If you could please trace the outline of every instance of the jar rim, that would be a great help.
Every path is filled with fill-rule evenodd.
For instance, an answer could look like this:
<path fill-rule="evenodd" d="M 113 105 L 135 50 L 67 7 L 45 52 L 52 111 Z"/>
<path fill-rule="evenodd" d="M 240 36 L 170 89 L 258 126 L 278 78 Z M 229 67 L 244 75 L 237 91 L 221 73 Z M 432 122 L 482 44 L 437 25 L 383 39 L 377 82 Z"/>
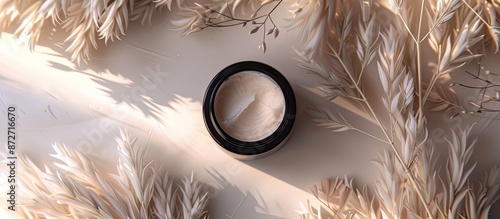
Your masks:
<path fill-rule="evenodd" d="M 203 114 L 205 125 L 213 139 L 230 154 L 237 155 L 233 157 L 244 159 L 250 159 L 260 157 L 280 148 L 288 138 L 294 124 L 296 115 L 296 106 L 294 93 L 292 87 L 283 75 L 279 71 L 268 65 L 263 63 L 252 61 L 243 61 L 228 66 L 222 70 L 213 78 L 208 87 L 203 100 Z M 253 71 L 264 74 L 272 79 L 280 88 L 283 94 L 285 101 L 285 112 L 281 123 L 275 131 L 270 135 L 260 140 L 248 142 L 236 139 L 225 132 L 219 124 L 215 115 L 215 97 L 219 89 L 226 79 L 233 75 L 245 71 Z"/>

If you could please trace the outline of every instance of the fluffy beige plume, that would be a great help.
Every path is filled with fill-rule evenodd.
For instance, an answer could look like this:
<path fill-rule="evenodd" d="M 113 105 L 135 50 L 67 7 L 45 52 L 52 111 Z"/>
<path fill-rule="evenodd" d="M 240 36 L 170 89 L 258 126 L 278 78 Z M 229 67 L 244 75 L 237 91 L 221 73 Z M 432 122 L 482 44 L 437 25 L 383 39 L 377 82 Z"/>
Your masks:
<path fill-rule="evenodd" d="M 153 218 L 161 218 L 170 219 L 177 218 L 201 219 L 209 217 L 204 210 L 209 197 L 203 185 L 192 175 L 183 179 L 181 183 L 175 183 L 166 171 L 152 163 L 143 161 L 146 148 L 136 145 L 136 139 L 131 139 L 124 131 L 117 139 L 119 156 L 118 167 L 118 174 L 106 174 L 99 168 L 84 154 L 60 144 L 53 144 L 56 153 L 52 156 L 58 160 L 54 165 L 48 165 L 42 170 L 26 156 L 20 156 L 19 188 L 20 194 L 17 211 L 23 218 L 136 218 L 140 219 Z"/>
<path fill-rule="evenodd" d="M 304 46 L 298 52 L 302 61 L 299 65 L 324 79 L 321 88 L 329 99 L 341 96 L 361 104 L 370 116 L 374 117 L 384 134 L 384 138 L 365 133 L 370 137 L 379 139 L 391 146 L 391 150 L 385 149 L 375 164 L 380 172 L 373 197 L 366 194 L 363 200 L 371 200 L 368 205 L 358 201 L 354 198 L 363 195 L 350 186 L 347 179 L 343 183 L 334 183 L 335 190 L 318 189 L 315 185 L 311 192 L 323 203 L 319 208 L 308 204 L 301 213 L 303 218 L 324 218 L 329 216 L 343 218 L 455 218 L 467 215 L 467 218 L 486 218 L 492 204 L 497 201 L 499 196 L 498 189 L 499 176 L 498 168 L 494 168 L 488 175 L 488 186 L 481 184 L 476 187 L 469 182 L 469 177 L 475 166 L 470 164 L 469 159 L 473 150 L 474 142 L 468 141 L 473 126 L 468 127 L 464 130 L 454 130 L 448 144 L 449 153 L 443 156 L 448 160 L 446 166 L 447 174 L 443 175 L 437 162 L 440 158 L 434 154 L 433 145 L 427 138 L 427 131 L 423 106 L 429 96 L 431 101 L 446 100 L 440 108 L 457 106 L 454 96 L 448 98 L 441 89 L 436 90 L 432 89 L 439 76 L 455 71 L 480 55 L 471 53 L 469 49 L 483 40 L 485 22 L 480 18 L 482 8 L 476 4 L 466 4 L 459 0 L 445 1 L 445 5 L 439 5 L 435 8 L 422 4 L 418 14 L 414 12 L 406 1 L 388 0 L 386 5 L 395 15 L 396 19 L 381 34 L 382 41 L 378 49 L 377 68 L 380 80 L 380 86 L 384 92 L 381 100 L 388 114 L 388 121 L 380 121 L 383 112 L 374 111 L 370 102 L 366 100 L 362 77 L 357 77 L 356 65 L 372 62 L 365 56 L 354 56 L 342 53 L 345 48 L 356 48 L 362 51 L 366 46 L 352 41 L 363 41 L 362 36 L 346 34 L 345 31 L 360 30 L 368 26 L 363 12 L 357 17 L 351 17 L 353 6 L 348 6 L 348 1 L 338 1 L 334 3 L 330 1 L 310 0 L 297 16 L 294 27 L 298 28 Z M 420 60 L 414 58 L 420 56 L 421 45 L 427 38 L 438 55 L 439 61 L 435 75 L 428 86 L 423 86 L 421 74 L 422 68 Z M 351 125 L 342 115 L 338 116 L 326 109 L 312 108 L 311 113 L 319 124 L 337 131 L 360 130 Z M 416 28 L 413 16 L 423 16 L 423 12 L 429 9 L 429 32 L 425 34 L 421 20 Z M 352 20 L 365 21 L 353 26 Z M 370 4 L 370 1 L 360 1 L 360 5 Z M 375 210 L 363 206 L 377 206 Z M 369 213 L 357 209 L 370 209 Z M 333 199 L 329 196 L 342 198 Z"/>
<path fill-rule="evenodd" d="M 120 39 L 120 36 L 125 35 L 130 20 L 135 20 L 150 21 L 154 13 L 164 7 L 171 8 L 172 0 L 148 0 L 144 1 L 134 0 L 115 0 L 111 1 L 103 0 L 77 0 L 73 1 L 51 0 L 9 0 L 0 2 L 0 22 L 4 27 L 17 25 L 17 29 L 14 34 L 25 42 L 29 49 L 34 50 L 35 46 L 39 39 L 44 24 L 50 19 L 54 25 L 61 25 L 69 34 L 65 41 L 68 45 L 65 50 L 71 54 L 71 59 L 79 63 L 90 59 L 92 49 L 97 49 L 99 40 L 104 39 L 105 44 L 109 40 Z M 177 4 L 181 4 L 182 0 L 177 0 Z"/>

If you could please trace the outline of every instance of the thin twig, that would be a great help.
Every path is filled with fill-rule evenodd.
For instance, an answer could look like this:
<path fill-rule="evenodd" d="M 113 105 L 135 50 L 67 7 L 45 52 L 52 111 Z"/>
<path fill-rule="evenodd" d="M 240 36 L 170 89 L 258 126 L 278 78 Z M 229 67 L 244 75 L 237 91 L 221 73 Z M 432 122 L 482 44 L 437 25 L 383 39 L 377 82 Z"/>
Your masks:
<path fill-rule="evenodd" d="M 401 20 L 404 26 L 408 33 L 411 37 L 414 42 L 417 42 L 417 40 L 413 34 L 410 28 L 403 17 L 402 16 L 398 8 L 397 14 Z"/>
<path fill-rule="evenodd" d="M 365 135 L 381 142 L 388 144 L 389 144 L 391 143 L 387 141 L 375 136 L 360 129 L 353 127 L 352 126 L 352 130 L 354 130 L 359 132 Z"/>
<path fill-rule="evenodd" d="M 417 37 L 418 37 L 417 41 L 415 41 L 416 45 L 417 61 L 417 66 L 418 88 L 417 95 L 418 93 L 418 100 L 419 105 L 418 116 L 418 121 L 419 125 L 422 121 L 423 117 L 423 109 L 422 88 L 422 81 L 421 60 L 421 44 L 419 39 L 420 39 L 422 23 L 423 13 L 424 8 L 425 0 L 422 0 L 422 4 L 421 5 L 419 21 L 418 28 L 418 33 Z"/>

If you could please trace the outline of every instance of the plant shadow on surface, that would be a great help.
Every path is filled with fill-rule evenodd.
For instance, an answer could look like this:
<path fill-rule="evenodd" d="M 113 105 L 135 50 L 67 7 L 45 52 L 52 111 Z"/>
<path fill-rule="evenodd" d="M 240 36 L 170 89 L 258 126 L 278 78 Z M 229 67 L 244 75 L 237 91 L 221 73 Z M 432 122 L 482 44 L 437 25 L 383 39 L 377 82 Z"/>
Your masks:
<path fill-rule="evenodd" d="M 50 22 L 46 22 L 42 29 L 37 45 L 51 49 L 55 52 L 48 54 L 47 66 L 64 72 L 85 74 L 89 78 L 94 81 L 103 93 L 114 100 L 116 104 L 124 103 L 142 112 L 144 116 L 159 120 L 160 107 L 167 107 L 169 101 L 174 100 L 173 92 L 161 92 L 171 84 L 167 84 L 170 73 L 166 71 L 167 67 L 166 63 L 171 62 L 174 58 L 122 41 L 108 42 L 107 45 L 102 40 L 98 40 L 97 43 L 99 50 L 91 49 L 92 59 L 85 62 L 78 63 L 71 61 L 71 54 L 65 51 L 70 42 L 65 42 L 66 37 L 70 34 L 62 29 L 60 25 L 55 26 Z M 161 25 L 165 23 L 169 12 L 155 15 L 151 24 L 147 24 L 142 25 L 137 21 L 131 22 L 127 31 L 138 33 L 140 28 L 147 26 Z M 14 34 L 16 26 L 12 25 L 0 31 L 4 33 Z M 117 80 L 109 79 L 109 77 L 121 79 Z M 55 60 L 61 60 L 61 57 L 64 61 L 60 62 Z M 34 48 L 36 53 L 39 48 Z M 132 62 L 137 63 L 132 66 Z"/>
<path fill-rule="evenodd" d="M 264 213 L 270 211 L 265 201 L 259 192 L 256 197 L 248 192 L 245 193 L 230 182 L 216 170 L 212 169 L 207 169 L 207 172 L 211 177 L 221 188 L 212 195 L 211 200 L 208 205 L 208 209 L 211 214 L 209 218 L 216 219 L 252 219 L 256 218 L 263 219 L 287 219 L 285 218 Z M 226 211 L 220 210 L 220 206 L 224 206 L 225 210 Z"/>

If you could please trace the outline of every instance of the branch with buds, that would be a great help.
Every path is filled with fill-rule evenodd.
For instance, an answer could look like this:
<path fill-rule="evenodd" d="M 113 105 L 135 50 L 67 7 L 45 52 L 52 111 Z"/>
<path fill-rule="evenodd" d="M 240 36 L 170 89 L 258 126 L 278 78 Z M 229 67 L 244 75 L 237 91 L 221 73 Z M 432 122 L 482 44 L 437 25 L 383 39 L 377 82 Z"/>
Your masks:
<path fill-rule="evenodd" d="M 465 72 L 469 75 L 475 80 L 479 81 L 482 84 L 478 85 L 473 85 L 456 82 L 449 85 L 452 87 L 457 85 L 466 88 L 476 90 L 478 91 L 478 95 L 475 101 L 471 101 L 470 104 L 477 108 L 475 111 L 471 111 L 470 113 L 497 112 L 500 112 L 500 108 L 491 108 L 487 105 L 490 103 L 500 102 L 500 90 L 497 88 L 500 88 L 500 84 L 496 83 L 492 79 L 488 79 L 484 78 L 484 75 L 495 77 L 500 75 L 499 73 L 494 73 L 489 70 L 485 70 L 481 64 L 478 60 L 478 70 L 476 74 L 466 71 Z M 484 71 L 484 73 L 481 72 Z"/>
<path fill-rule="evenodd" d="M 248 24 L 254 25 L 248 34 L 254 34 L 262 30 L 262 42 L 259 48 L 265 52 L 267 48 L 266 43 L 266 36 L 273 35 L 275 39 L 279 34 L 279 30 L 272 17 L 272 14 L 283 1 L 284 0 L 263 0 L 255 11 L 251 14 L 249 18 L 244 18 L 236 16 L 232 10 L 228 2 L 224 3 L 227 4 L 219 10 L 213 8 L 202 4 L 196 3 L 197 9 L 195 9 L 197 16 L 190 25 L 190 30 L 184 34 L 187 35 L 212 27 L 218 28 L 223 27 L 230 27 L 239 26 L 244 27 Z M 272 6 L 272 7 L 268 13 L 261 13 L 265 7 Z M 269 29 L 268 26 L 272 26 Z"/>

